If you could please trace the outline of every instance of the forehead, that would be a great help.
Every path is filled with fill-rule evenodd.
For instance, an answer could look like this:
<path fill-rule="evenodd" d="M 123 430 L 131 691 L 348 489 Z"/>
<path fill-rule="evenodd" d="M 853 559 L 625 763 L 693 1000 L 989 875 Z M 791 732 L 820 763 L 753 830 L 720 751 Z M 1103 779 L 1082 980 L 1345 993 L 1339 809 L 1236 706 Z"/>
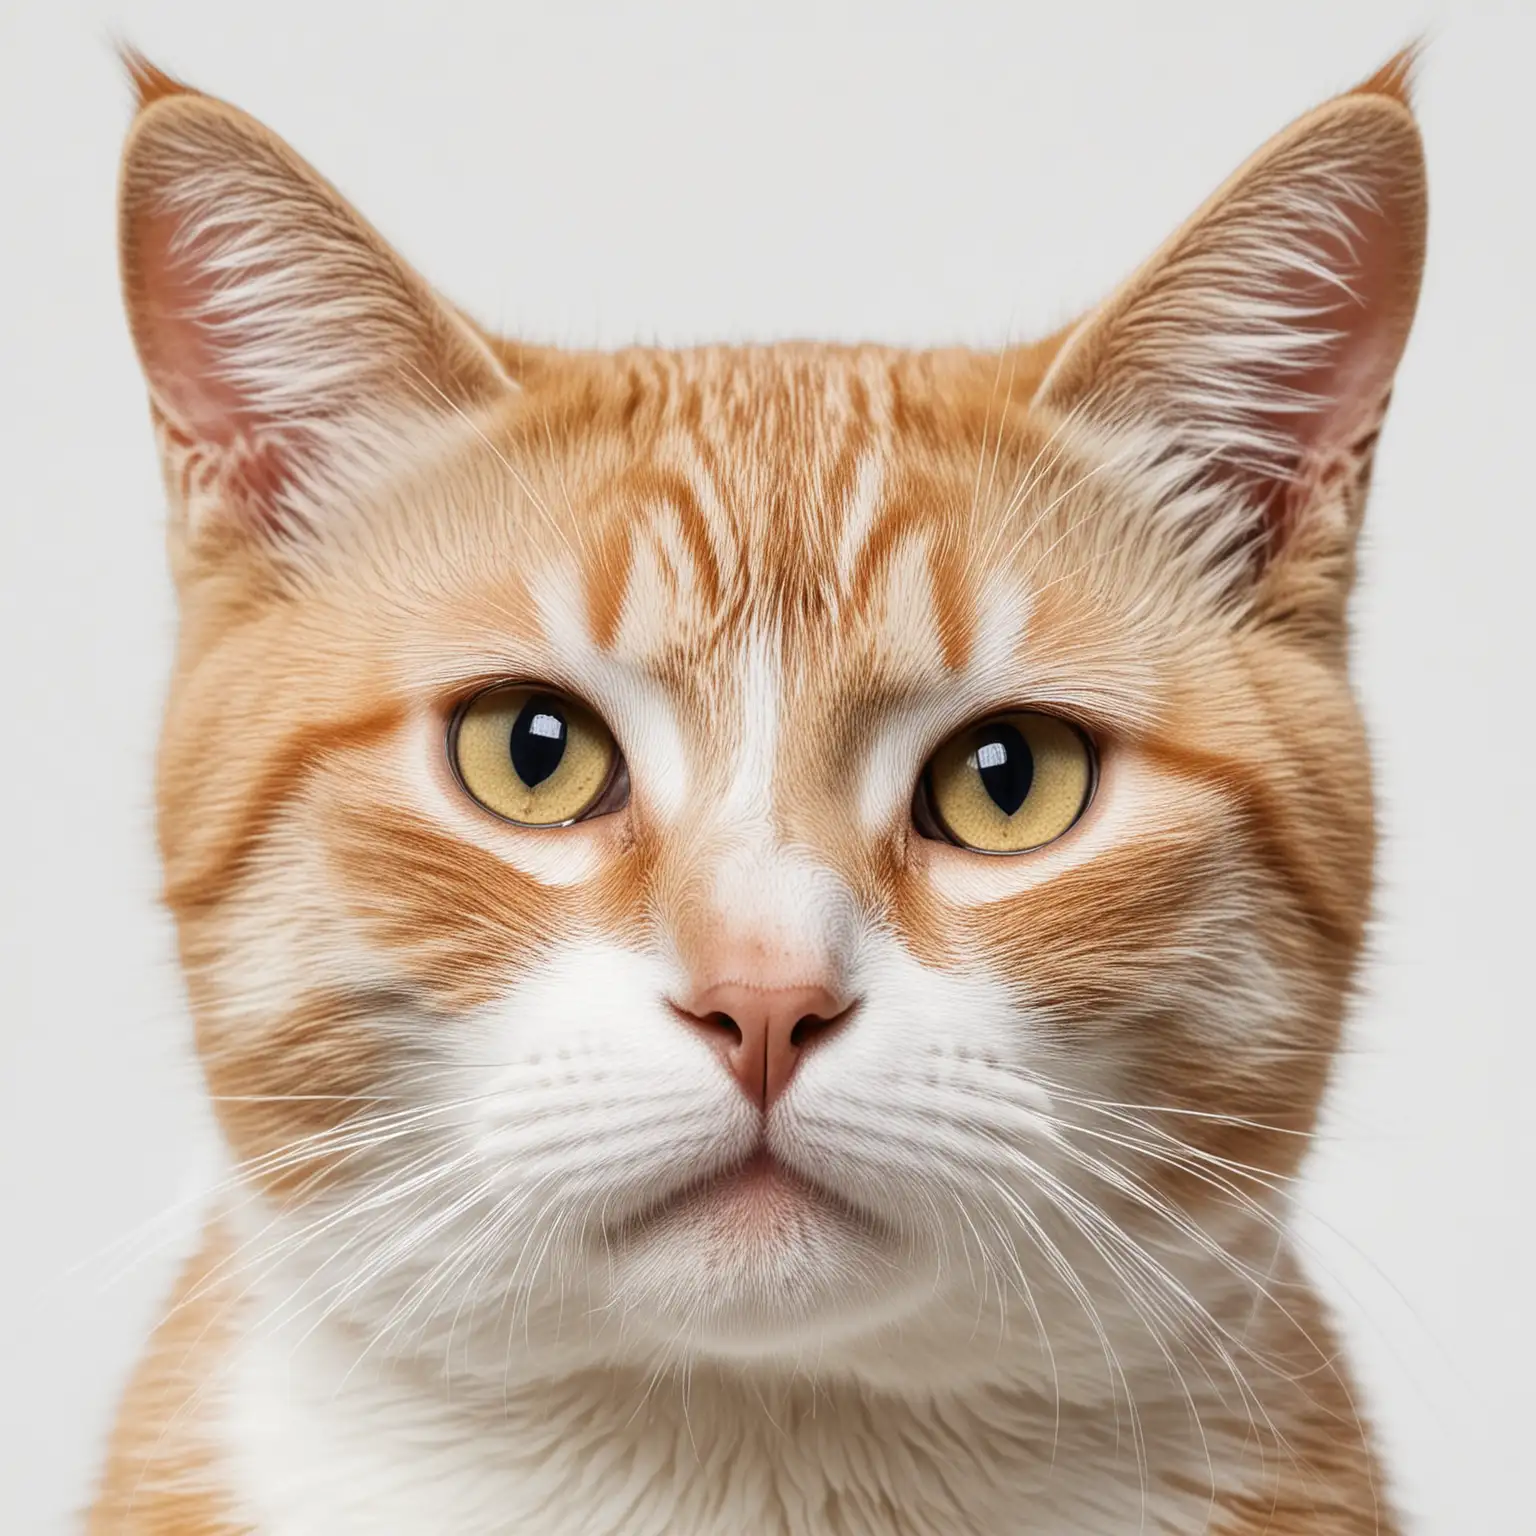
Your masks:
<path fill-rule="evenodd" d="M 527 532 L 543 567 L 546 593 L 556 589 L 593 649 L 683 681 L 716 671 L 748 650 L 773 649 L 787 684 L 841 667 L 877 690 L 965 669 L 975 656 L 988 605 L 986 574 L 1002 566 L 1019 464 L 1040 446 L 1022 401 L 1034 383 L 993 358 L 855 348 L 789 347 L 634 353 L 577 362 L 533 382 L 505 427 L 504 460 L 517 467 L 516 499 L 533 502 Z"/>

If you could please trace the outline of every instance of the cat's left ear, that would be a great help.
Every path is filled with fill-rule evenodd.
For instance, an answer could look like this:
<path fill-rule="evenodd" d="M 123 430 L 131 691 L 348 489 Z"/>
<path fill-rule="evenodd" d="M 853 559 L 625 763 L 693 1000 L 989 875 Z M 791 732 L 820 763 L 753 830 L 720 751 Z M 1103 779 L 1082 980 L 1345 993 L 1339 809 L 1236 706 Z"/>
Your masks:
<path fill-rule="evenodd" d="M 130 54 L 140 106 L 124 152 L 120 198 L 120 254 L 126 308 L 161 433 L 172 499 L 184 516 L 172 528 L 184 542 L 259 542 L 282 551 L 319 533 L 376 477 L 420 446 L 433 427 L 474 411 L 514 389 L 482 338 L 405 263 L 335 189 L 262 124 L 227 104 L 189 89 Z"/>
<path fill-rule="evenodd" d="M 1036 393 L 1036 403 L 1097 433 L 1105 457 L 1149 478 L 1170 512 L 1187 518 L 1190 545 L 1223 582 L 1278 581 L 1287 555 L 1305 557 L 1314 568 L 1302 584 L 1319 592 L 1348 586 L 1353 538 L 1363 504 L 1371 453 L 1415 311 L 1424 257 L 1427 202 L 1423 150 L 1405 89 L 1412 56 L 1404 53 L 1359 88 L 1303 116 L 1251 158 L 1143 268 L 1069 336 Z M 1330 570 L 1329 580 L 1316 581 L 1318 559 Z"/>

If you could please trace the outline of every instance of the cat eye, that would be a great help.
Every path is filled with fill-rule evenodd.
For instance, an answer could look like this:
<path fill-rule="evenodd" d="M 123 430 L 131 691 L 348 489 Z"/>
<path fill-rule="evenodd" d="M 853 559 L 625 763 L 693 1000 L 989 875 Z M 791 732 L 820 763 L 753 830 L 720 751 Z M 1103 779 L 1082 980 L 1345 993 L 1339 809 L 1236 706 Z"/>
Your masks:
<path fill-rule="evenodd" d="M 1096 760 L 1086 735 L 1065 720 L 1035 712 L 1015 712 L 992 717 L 962 730 L 938 750 L 926 768 L 918 792 L 917 817 L 920 830 L 977 852 L 1000 854 L 1022 853 L 1041 847 L 1063 834 L 1079 819 L 1092 794 Z"/>
<path fill-rule="evenodd" d="M 623 774 L 620 754 L 609 730 L 591 711 L 565 696 L 533 687 L 500 685 L 476 695 L 460 708 L 450 729 L 449 750 L 453 769 L 467 793 L 492 813 L 522 826 L 546 828 L 564 826 L 618 805 L 615 793 Z"/>

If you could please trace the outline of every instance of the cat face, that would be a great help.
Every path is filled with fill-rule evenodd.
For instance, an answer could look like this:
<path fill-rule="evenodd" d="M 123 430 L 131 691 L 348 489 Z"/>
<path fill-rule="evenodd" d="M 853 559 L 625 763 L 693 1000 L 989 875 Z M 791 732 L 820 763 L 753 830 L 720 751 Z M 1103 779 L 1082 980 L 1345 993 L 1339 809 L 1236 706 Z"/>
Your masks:
<path fill-rule="evenodd" d="M 808 346 L 568 356 L 496 343 L 441 304 L 314 173 L 250 119 L 141 69 L 144 102 L 124 171 L 124 275 L 167 468 L 183 629 L 160 766 L 162 845 L 209 1089 L 259 1217 L 248 1242 L 297 1277 L 292 1306 L 357 1317 L 383 1350 L 455 1342 L 474 1372 L 499 1373 L 511 1337 L 573 1356 L 731 1356 L 890 1370 L 891 1349 L 970 1372 L 1008 1353 L 978 1317 L 1036 1316 L 1008 1348 L 1039 1353 L 1042 1307 L 1091 1340 L 1099 1317 L 1178 1316 L 1179 1275 L 1266 1232 L 1316 1113 L 1367 911 L 1371 849 L 1369 767 L 1343 667 L 1343 610 L 1370 449 L 1416 296 L 1423 208 L 1417 138 L 1392 78 L 1317 111 L 1255 161 L 1119 294 L 1072 332 L 1001 356 Z"/>

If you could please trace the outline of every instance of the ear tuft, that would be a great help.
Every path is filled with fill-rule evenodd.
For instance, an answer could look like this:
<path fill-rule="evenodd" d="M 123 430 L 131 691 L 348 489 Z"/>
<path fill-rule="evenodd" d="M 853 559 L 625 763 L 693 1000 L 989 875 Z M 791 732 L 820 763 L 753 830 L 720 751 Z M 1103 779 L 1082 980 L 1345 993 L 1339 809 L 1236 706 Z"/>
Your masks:
<path fill-rule="evenodd" d="M 175 95 L 200 95 L 197 91 L 156 66 L 145 54 L 127 42 L 120 41 L 117 46 L 120 59 L 128 74 L 136 96 L 136 111 L 141 112 L 158 101 Z"/>
<path fill-rule="evenodd" d="M 1411 111 L 1413 106 L 1412 95 L 1418 69 L 1425 45 L 1422 38 L 1409 43 L 1348 94 L 1355 95 L 1373 95 L 1386 97 Z"/>

